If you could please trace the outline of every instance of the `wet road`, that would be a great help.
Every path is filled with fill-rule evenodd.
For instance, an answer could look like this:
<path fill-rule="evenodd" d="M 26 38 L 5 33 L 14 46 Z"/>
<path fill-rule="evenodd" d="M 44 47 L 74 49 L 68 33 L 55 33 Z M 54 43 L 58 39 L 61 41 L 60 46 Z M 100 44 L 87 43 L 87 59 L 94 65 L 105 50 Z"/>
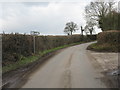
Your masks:
<path fill-rule="evenodd" d="M 67 48 L 60 51 L 59 53 L 48 60 L 47 63 L 46 63 L 32 74 L 30 76 L 28 80 L 24 86 L 21 88 L 104 88 L 106 87 L 103 82 L 99 79 L 101 76 L 92 65 L 90 61 L 90 58 L 88 57 L 88 53 L 86 49 L 88 45 L 92 44 L 90 43 L 86 43 L 84 44 L 78 45 Z"/>

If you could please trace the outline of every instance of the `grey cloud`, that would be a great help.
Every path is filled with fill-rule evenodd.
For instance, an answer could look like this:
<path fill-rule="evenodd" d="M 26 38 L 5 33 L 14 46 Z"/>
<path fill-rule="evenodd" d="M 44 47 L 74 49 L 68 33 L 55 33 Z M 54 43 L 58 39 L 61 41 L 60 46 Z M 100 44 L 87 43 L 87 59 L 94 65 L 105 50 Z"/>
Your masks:
<path fill-rule="evenodd" d="M 49 2 L 23 2 L 24 5 L 32 7 L 30 6 L 48 6 L 49 4 Z"/>
<path fill-rule="evenodd" d="M 81 2 L 80 5 L 77 3 L 68 3 L 67 6 L 63 3 L 29 3 L 7 3 L 4 7 L 4 19 L 3 17 L 1 22 L 4 24 L 3 27 L 5 29 L 0 29 L 0 30 L 4 30 L 6 32 L 13 32 L 28 33 L 33 30 L 36 30 L 43 34 L 64 34 L 63 30 L 65 26 L 65 23 L 69 21 L 73 21 L 81 25 L 84 25 L 85 23 L 84 19 L 82 14 L 84 10 L 83 11 L 84 6 Z M 43 6 L 46 5 L 45 7 Z"/>

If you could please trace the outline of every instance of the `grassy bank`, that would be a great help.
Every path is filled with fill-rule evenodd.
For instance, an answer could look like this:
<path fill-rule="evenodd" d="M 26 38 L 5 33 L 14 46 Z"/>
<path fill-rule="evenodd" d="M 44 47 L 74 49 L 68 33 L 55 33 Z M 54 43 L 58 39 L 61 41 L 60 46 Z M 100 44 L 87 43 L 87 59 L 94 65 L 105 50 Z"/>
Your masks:
<path fill-rule="evenodd" d="M 2 72 L 5 73 L 16 69 L 23 66 L 36 61 L 40 59 L 42 57 L 49 53 L 53 52 L 57 50 L 71 46 L 76 45 L 83 43 L 85 42 L 77 42 L 79 43 L 74 43 L 67 45 L 62 46 L 55 48 L 43 51 L 44 52 L 38 52 L 40 53 L 32 56 L 26 57 L 22 57 L 21 55 L 21 60 L 18 61 L 12 64 L 5 66 L 2 68 Z"/>
<path fill-rule="evenodd" d="M 119 45 L 115 45 L 104 43 L 106 44 L 101 44 L 96 43 L 89 45 L 87 48 L 87 50 L 90 50 L 100 52 L 120 52 L 119 47 Z"/>

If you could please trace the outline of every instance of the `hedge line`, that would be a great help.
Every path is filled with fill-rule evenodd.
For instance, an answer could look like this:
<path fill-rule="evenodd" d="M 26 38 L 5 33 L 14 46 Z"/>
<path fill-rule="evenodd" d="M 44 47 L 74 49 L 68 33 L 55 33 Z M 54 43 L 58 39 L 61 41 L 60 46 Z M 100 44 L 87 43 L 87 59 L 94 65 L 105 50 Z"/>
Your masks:
<path fill-rule="evenodd" d="M 98 34 L 97 38 L 98 44 L 103 44 L 107 43 L 112 45 L 116 45 L 120 44 L 119 41 L 120 43 L 120 31 L 117 31 L 114 30 L 110 31 L 105 31 Z"/>
<path fill-rule="evenodd" d="M 33 45 L 33 36 L 31 35 L 14 34 L 5 34 L 3 35 L 2 36 L 2 47 L 3 45 L 2 50 L 2 65 L 4 66 L 10 63 L 13 63 L 18 61 L 19 59 L 20 61 L 23 55 L 25 57 L 33 55 L 34 50 Z M 72 35 L 74 36 L 36 36 L 35 39 L 35 50 L 37 54 L 38 52 L 54 48 L 60 46 L 69 44 L 83 41 L 87 42 L 88 41 L 94 40 L 96 39 L 96 35 L 90 36 Z"/>
<path fill-rule="evenodd" d="M 111 31 L 106 31 L 99 33 L 97 37 L 97 41 L 98 41 L 96 45 L 97 45 L 96 48 L 97 51 L 101 51 L 114 52 L 120 52 L 120 31 L 117 31 L 113 30 Z M 100 50 L 97 50 L 98 49 Z"/>

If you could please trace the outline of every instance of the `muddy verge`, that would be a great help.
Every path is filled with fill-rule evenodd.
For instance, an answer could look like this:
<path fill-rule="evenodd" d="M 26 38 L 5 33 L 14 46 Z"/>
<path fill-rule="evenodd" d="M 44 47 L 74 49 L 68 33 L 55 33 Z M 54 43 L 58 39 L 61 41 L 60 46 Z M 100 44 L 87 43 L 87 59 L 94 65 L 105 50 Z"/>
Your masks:
<path fill-rule="evenodd" d="M 60 52 L 62 49 L 61 50 L 55 51 L 47 54 L 37 60 L 36 61 L 21 67 L 17 69 L 3 74 L 2 77 L 2 87 L 3 89 L 8 88 L 19 88 L 23 85 L 24 85 L 27 80 L 28 75 L 29 75 L 34 72 L 37 68 L 41 67 L 46 62 L 50 59 L 47 58 L 50 58 Z"/>
<path fill-rule="evenodd" d="M 106 82 L 107 86 L 111 88 L 120 88 L 120 69 L 117 69 L 113 70 L 109 70 L 102 72 L 104 75 L 105 76 L 101 79 L 105 81 L 103 82 Z"/>
<path fill-rule="evenodd" d="M 88 50 L 88 56 L 89 56 L 91 61 L 93 65 L 96 69 L 96 70 L 102 74 L 103 76 L 102 78 L 101 76 L 101 81 L 103 81 L 106 85 L 108 88 L 120 88 L 120 75 L 119 60 L 119 53 L 110 53 L 100 52 L 92 51 Z"/>

